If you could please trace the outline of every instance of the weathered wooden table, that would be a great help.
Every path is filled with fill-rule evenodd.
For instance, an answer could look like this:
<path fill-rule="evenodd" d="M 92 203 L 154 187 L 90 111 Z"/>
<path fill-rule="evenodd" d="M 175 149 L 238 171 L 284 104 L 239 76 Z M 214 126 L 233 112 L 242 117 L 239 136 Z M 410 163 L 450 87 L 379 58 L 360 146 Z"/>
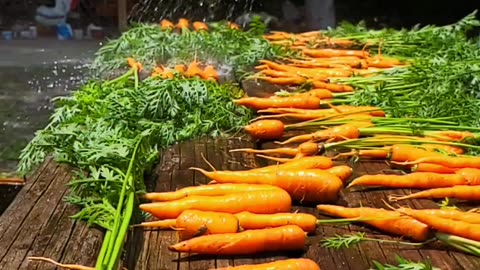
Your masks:
<path fill-rule="evenodd" d="M 65 186 L 71 176 L 67 167 L 57 165 L 51 161 L 47 161 L 33 176 L 29 177 L 28 182 L 13 202 L 0 218 L 0 269 L 10 270 L 21 269 L 56 269 L 53 265 L 41 262 L 27 262 L 27 256 L 44 256 L 66 263 L 75 263 L 89 266 L 93 266 L 101 245 L 103 235 L 100 230 L 87 227 L 84 222 L 75 222 L 68 217 L 76 212 L 75 208 L 64 203 L 62 199 L 68 191 Z M 150 231 L 137 228 L 129 234 L 123 258 L 125 267 L 130 270 L 171 270 L 184 269 L 201 270 L 225 266 L 265 262 L 290 257 L 307 257 L 317 261 L 323 270 L 366 270 L 373 266 L 372 259 L 383 263 L 395 263 L 395 254 L 414 261 L 431 260 L 433 265 L 442 269 L 457 270 L 480 270 L 480 259 L 447 249 L 441 245 L 431 246 L 420 249 L 383 243 L 365 242 L 347 249 L 333 250 L 320 247 L 318 243 L 322 237 L 361 231 L 374 236 L 388 237 L 362 226 L 351 225 L 349 226 L 323 226 L 319 228 L 316 235 L 309 237 L 309 245 L 304 253 L 266 255 L 238 258 L 186 257 L 168 251 L 167 247 L 176 241 L 175 233 L 170 231 Z M 239 170 L 258 166 L 260 161 L 251 155 L 242 153 L 229 153 L 228 150 L 242 147 L 253 147 L 253 142 L 245 138 L 234 138 L 230 139 L 202 139 L 182 143 L 162 152 L 160 162 L 154 173 L 146 182 L 149 191 L 162 191 L 173 190 L 192 185 L 204 184 L 209 181 L 203 176 L 188 169 L 192 166 L 209 169 L 202 158 L 202 154 L 218 169 Z M 354 207 L 361 206 L 385 207 L 383 201 L 391 194 L 403 194 L 409 190 L 372 190 L 367 192 L 342 192 L 341 197 L 337 204 Z M 383 162 L 363 162 L 353 165 L 355 177 L 362 174 L 375 174 L 390 168 Z M 438 207 L 435 202 L 427 200 L 414 200 L 404 203 L 415 208 L 431 208 Z M 315 208 L 295 207 L 303 212 L 316 213 Z"/>

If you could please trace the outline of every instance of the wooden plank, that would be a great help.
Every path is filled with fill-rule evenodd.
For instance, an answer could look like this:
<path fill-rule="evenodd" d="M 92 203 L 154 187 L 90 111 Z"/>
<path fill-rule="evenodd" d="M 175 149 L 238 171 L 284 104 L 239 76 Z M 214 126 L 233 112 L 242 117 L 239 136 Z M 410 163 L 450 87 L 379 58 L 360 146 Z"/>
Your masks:
<path fill-rule="evenodd" d="M 127 10 L 127 0 L 118 0 L 118 27 L 119 31 L 125 31 L 127 28 L 127 15 L 128 17 Z"/>

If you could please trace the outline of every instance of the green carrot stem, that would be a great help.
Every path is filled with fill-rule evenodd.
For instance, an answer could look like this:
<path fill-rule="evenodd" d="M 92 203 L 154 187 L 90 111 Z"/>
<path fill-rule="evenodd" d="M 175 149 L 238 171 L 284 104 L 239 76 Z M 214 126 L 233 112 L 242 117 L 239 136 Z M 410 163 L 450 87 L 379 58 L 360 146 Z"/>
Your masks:
<path fill-rule="evenodd" d="M 136 73 L 133 69 L 131 69 L 122 75 L 112 80 L 105 82 L 104 81 L 104 85 L 110 85 L 123 80 L 129 77 L 133 74 Z"/>
<path fill-rule="evenodd" d="M 104 269 L 103 265 L 103 261 L 105 257 L 108 245 L 110 241 L 111 234 L 111 230 L 107 230 L 106 234 L 105 234 L 103 243 L 96 262 L 95 269 L 98 270 L 102 270 Z"/>

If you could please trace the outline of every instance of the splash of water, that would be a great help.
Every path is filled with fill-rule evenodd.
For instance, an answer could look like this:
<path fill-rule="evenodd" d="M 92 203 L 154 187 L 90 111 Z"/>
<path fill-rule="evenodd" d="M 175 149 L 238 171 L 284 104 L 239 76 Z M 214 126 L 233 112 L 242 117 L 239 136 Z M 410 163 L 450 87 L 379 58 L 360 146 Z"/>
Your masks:
<path fill-rule="evenodd" d="M 232 0 L 228 1 L 216 0 L 179 0 L 175 1 L 171 0 L 140 0 L 133 8 L 129 16 L 130 23 L 149 22 L 157 23 L 163 19 L 167 19 L 175 21 L 182 16 L 191 20 L 204 21 L 231 20 L 240 15 L 246 12 L 251 12 L 254 6 L 255 0 Z"/>

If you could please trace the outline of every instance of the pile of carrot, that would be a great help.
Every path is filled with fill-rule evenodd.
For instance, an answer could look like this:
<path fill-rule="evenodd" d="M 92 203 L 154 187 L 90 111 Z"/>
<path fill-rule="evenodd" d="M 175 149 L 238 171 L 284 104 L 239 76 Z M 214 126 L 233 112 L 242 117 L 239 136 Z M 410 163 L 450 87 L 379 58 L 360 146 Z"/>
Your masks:
<path fill-rule="evenodd" d="M 202 70 L 200 62 L 195 61 L 186 66 L 181 64 L 176 65 L 172 68 L 162 67 L 155 67 L 151 75 L 153 77 L 159 77 L 165 79 L 173 79 L 177 73 L 181 76 L 188 78 L 197 77 L 201 78 L 205 80 L 209 80 L 218 81 L 219 76 L 215 68 L 211 65 L 206 65 Z"/>
<path fill-rule="evenodd" d="M 209 27 L 207 23 L 198 21 L 194 21 L 191 25 L 189 20 L 185 18 L 179 18 L 176 24 L 173 22 L 167 19 L 163 19 L 160 23 L 160 27 L 163 29 L 168 30 L 177 30 L 181 31 L 185 30 L 204 31 L 208 31 Z M 231 22 L 227 22 L 227 26 L 231 29 L 239 30 L 239 26 L 234 23 Z"/>

